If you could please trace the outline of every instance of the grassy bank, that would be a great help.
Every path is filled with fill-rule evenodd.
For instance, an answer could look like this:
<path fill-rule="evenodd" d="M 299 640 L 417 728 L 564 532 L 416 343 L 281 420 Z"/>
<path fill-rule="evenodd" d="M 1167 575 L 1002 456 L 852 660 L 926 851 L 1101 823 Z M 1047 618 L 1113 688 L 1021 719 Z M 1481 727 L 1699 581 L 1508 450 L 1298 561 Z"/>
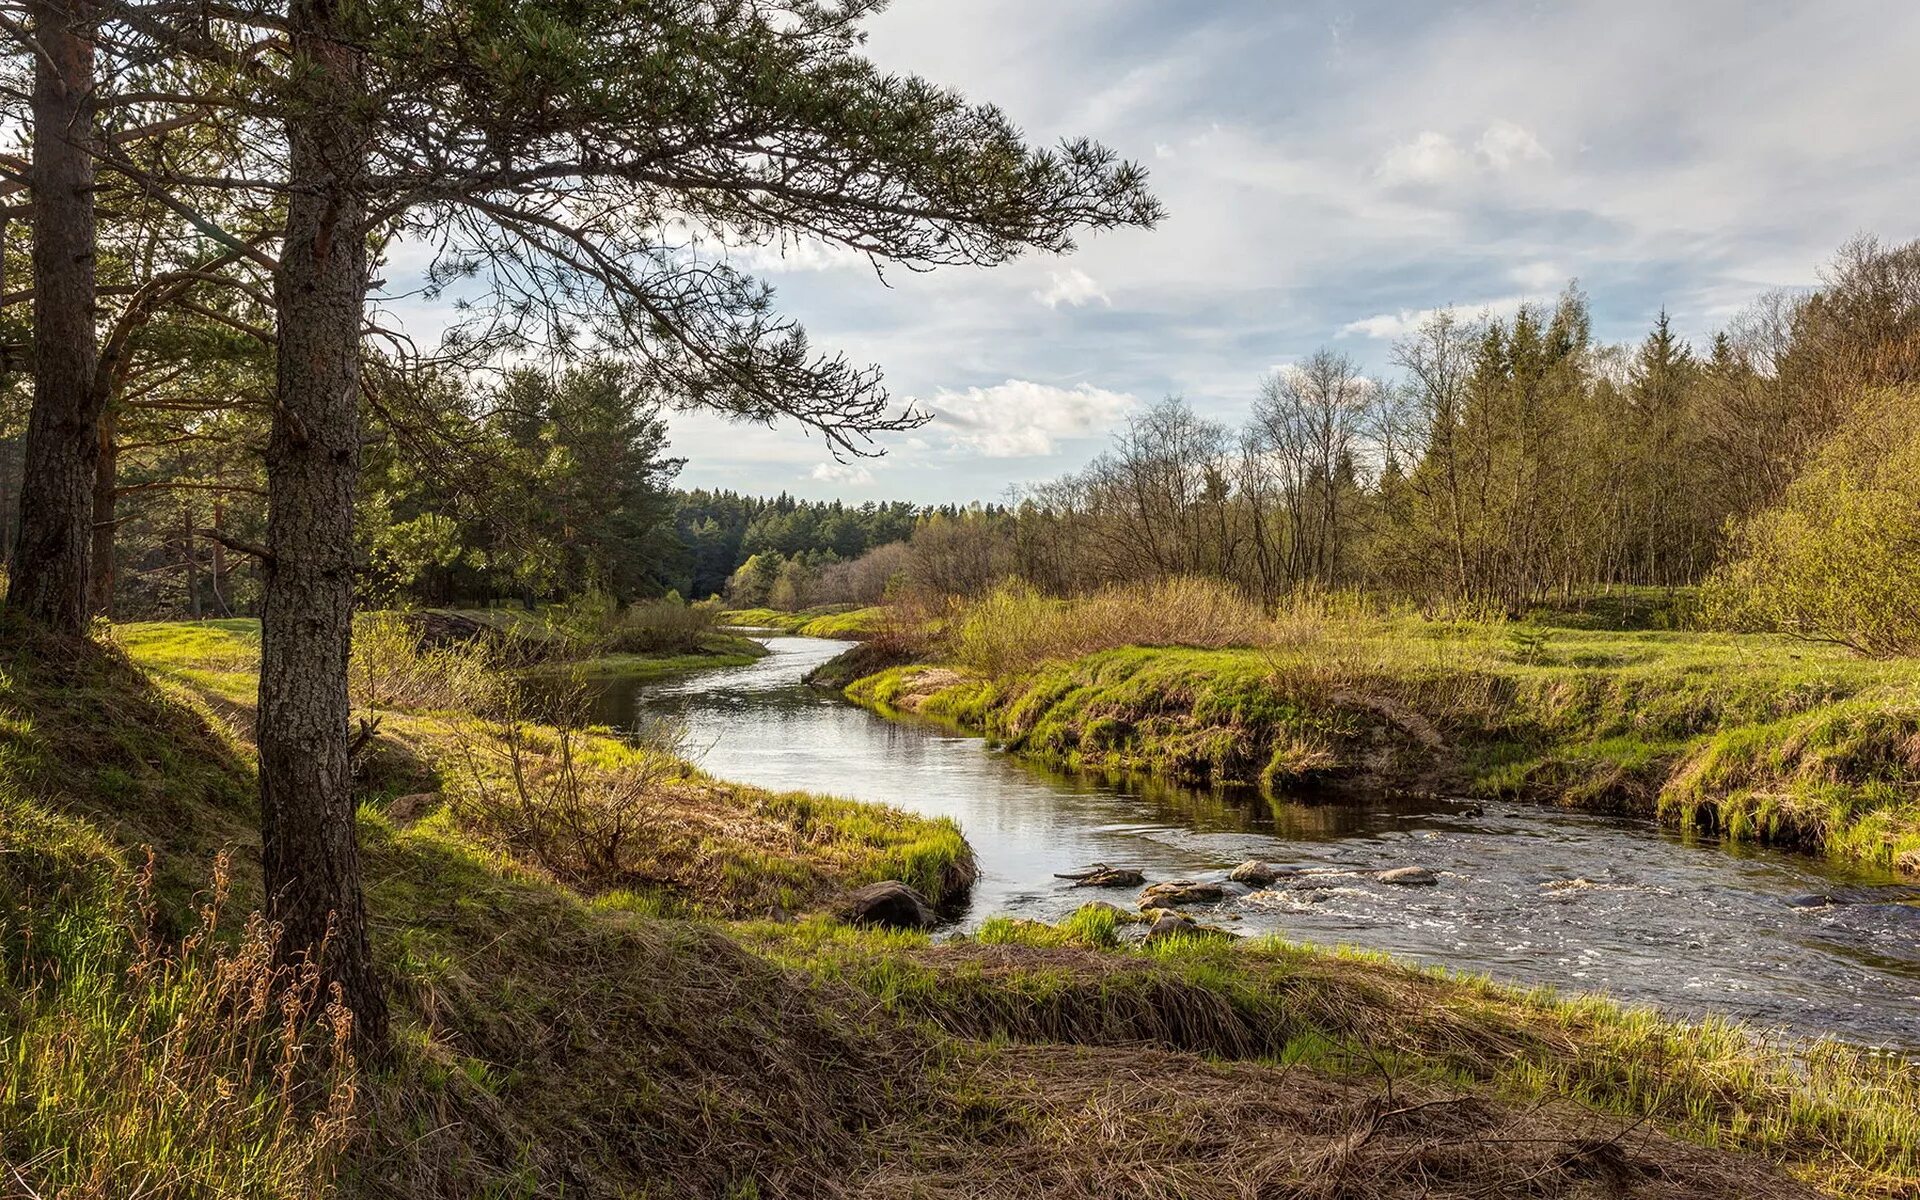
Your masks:
<path fill-rule="evenodd" d="M 875 636 L 881 631 L 888 610 L 882 607 L 826 606 L 795 612 L 763 608 L 722 611 L 720 618 L 725 625 L 740 628 L 771 629 L 804 636 L 858 640 Z"/>
<path fill-rule="evenodd" d="M 821 914 L 834 890 L 872 877 L 904 876 L 937 893 L 966 852 L 952 827 L 865 805 L 739 789 L 588 731 L 528 722 L 515 735 L 532 777 L 566 736 L 583 776 L 645 806 L 624 881 L 595 876 L 489 818 L 485 791 L 503 787 L 501 725 L 456 703 L 474 683 L 455 650 L 380 659 L 379 732 L 360 764 L 361 827 L 377 958 L 394 991 L 398 1037 L 392 1061 L 359 1065 L 244 1003 L 269 960 L 245 913 L 259 901 L 247 727 L 255 650 L 249 628 L 225 623 L 123 628 L 124 654 L 0 631 L 0 1158 L 31 1195 L 312 1196 L 1159 1197 L 1498 1195 L 1802 1196 L 1777 1163 L 1841 1196 L 1899 1196 L 1915 1186 L 1912 1073 L 1822 1048 L 1797 1075 L 1734 1030 L 1674 1027 L 1597 1002 L 1568 1004 L 1272 942 L 1243 947 L 1178 938 L 1145 950 L 1117 945 L 1115 918 L 1091 911 L 1059 929 L 996 921 L 971 943 L 852 931 Z M 224 906 L 204 904 L 214 877 L 226 877 Z M 564 792 L 533 797 L 564 811 Z"/>
<path fill-rule="evenodd" d="M 1910 661 L 1874 662 L 1831 649 L 1769 637 L 1675 632 L 1624 632 L 1348 614 L 1282 621 L 1254 648 L 1074 648 L 1061 658 L 980 655 L 981 666 L 910 665 L 871 675 L 848 686 L 848 697 L 877 708 L 915 711 L 952 720 L 1023 752 L 1077 767 L 1148 771 L 1183 779 L 1255 784 L 1277 791 L 1383 787 L 1516 797 L 1661 818 L 1677 827 L 1824 852 L 1920 875 L 1920 670 Z"/>

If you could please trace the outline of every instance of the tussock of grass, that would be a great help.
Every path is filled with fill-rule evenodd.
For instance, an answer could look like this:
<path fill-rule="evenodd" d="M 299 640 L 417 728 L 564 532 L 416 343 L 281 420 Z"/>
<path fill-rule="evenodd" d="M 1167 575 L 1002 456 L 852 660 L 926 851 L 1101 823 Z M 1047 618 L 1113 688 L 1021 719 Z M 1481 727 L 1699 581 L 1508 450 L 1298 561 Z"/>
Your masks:
<path fill-rule="evenodd" d="M 243 751 L 202 705 L 156 686 L 115 650 L 49 637 L 0 609 L 0 1156 L 7 1194 L 85 1197 L 224 1195 L 302 1198 L 319 1194 L 343 1150 L 354 1099 L 354 1071 L 342 1043 L 299 1035 L 285 1024 L 280 997 L 310 995 L 314 983 L 272 965 L 273 931 L 258 923 L 222 922 L 220 901 L 231 895 L 240 912 L 258 901 L 257 866 L 243 853 L 230 875 L 219 851 L 252 838 L 248 769 Z M 141 870 L 128 864 L 139 845 L 154 847 L 158 858 Z M 216 864 L 214 893 L 205 894 L 209 865 Z"/>

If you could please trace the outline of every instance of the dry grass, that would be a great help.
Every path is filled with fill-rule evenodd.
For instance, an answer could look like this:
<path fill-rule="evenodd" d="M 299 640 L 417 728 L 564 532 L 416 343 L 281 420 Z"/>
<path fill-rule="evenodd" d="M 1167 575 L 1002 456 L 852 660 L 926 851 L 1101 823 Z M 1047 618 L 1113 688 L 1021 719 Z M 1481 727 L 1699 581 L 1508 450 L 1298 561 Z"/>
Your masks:
<path fill-rule="evenodd" d="M 991 676 L 1027 669 L 1044 662 L 1063 662 L 1119 646 L 1244 647 L 1266 644 L 1275 635 L 1272 624 L 1258 606 L 1225 584 L 1201 578 L 1177 577 L 1148 584 L 1110 587 L 1070 602 L 1045 597 L 1024 583 L 1011 582 L 964 606 L 945 622 L 944 651 L 949 660 Z"/>
<path fill-rule="evenodd" d="M 1734 1160 L 1567 1104 L 1505 1104 L 1469 1091 L 1333 1079 L 1299 1068 L 1250 1063 L 1213 1063 L 1157 1049 L 1032 1045 L 970 1051 L 944 1070 L 948 1088 L 961 1100 L 954 1133 L 912 1148 L 859 1187 L 865 1197 L 1018 1197 L 1198 1200 L 1521 1197 L 1782 1198 L 1813 1194 L 1759 1162 Z"/>
<path fill-rule="evenodd" d="M 1267 939 L 1238 943 L 1178 937 L 1145 949 L 1112 949 L 1092 908 L 1056 929 L 1029 922 L 989 922 L 976 941 L 935 945 L 902 937 L 884 941 L 816 924 L 754 930 L 755 941 L 777 959 L 862 988 L 902 1019 L 926 1022 L 967 1043 L 1047 1043 L 1125 1049 L 1146 1045 L 1216 1059 L 1293 1065 L 1305 1081 L 1329 1077 L 1395 1094 L 1416 1089 L 1551 1107 L 1573 1100 L 1593 1107 L 1610 1130 L 1642 1124 L 1720 1151 L 1761 1155 L 1839 1196 L 1894 1199 L 1920 1189 L 1920 1069 L 1836 1043 L 1770 1043 L 1749 1030 L 1717 1021 L 1687 1025 L 1597 999 L 1565 999 L 1400 967 L 1378 956 L 1333 953 Z"/>
<path fill-rule="evenodd" d="M 0 994 L 0 1194 L 68 1200 L 124 1200 L 131 1197 L 244 1196 L 272 1200 L 308 1200 L 326 1195 L 353 1134 L 359 1080 L 350 1047 L 352 1017 L 342 1004 L 320 997 L 317 971 L 276 962 L 276 930 L 255 914 L 230 942 L 219 933 L 230 873 L 222 856 L 191 933 L 176 945 L 156 939 L 152 864 L 127 882 L 108 858 L 95 864 L 95 899 L 50 930 L 34 923 L 50 914 L 43 901 L 28 893 L 0 917 L 0 939 L 10 951 Z M 0 845 L 0 853 L 34 853 L 34 845 Z"/>

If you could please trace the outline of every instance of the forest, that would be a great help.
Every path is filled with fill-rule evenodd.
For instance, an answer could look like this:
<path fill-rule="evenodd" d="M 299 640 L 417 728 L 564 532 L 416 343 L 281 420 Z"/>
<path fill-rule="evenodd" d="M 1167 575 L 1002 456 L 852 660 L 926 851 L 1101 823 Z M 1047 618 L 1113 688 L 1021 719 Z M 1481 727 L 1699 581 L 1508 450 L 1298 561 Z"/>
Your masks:
<path fill-rule="evenodd" d="M 1174 396 L 1130 409 L 1091 463 L 1047 482 L 952 503 L 846 502 L 684 487 L 674 421 L 693 412 L 812 438 L 838 459 L 896 452 L 932 417 L 870 365 L 815 343 L 747 263 L 824 246 L 873 270 L 956 275 L 1072 254 L 1093 235 L 1158 237 L 1170 215 L 1131 146 L 1031 138 L 1006 110 L 868 56 L 886 0 L 3 0 L 0 13 L 0 913 L 0 1195 L 68 1200 L 378 1197 L 1046 1197 L 1911 1196 L 1920 1185 L 1912 917 L 1920 898 L 1920 242 L 1848 241 L 1812 285 L 1769 293 L 1694 344 L 1649 294 L 1644 337 L 1604 341 L 1577 282 L 1549 302 L 1425 311 L 1371 371 L 1340 348 L 1281 348 L 1233 415 Z"/>

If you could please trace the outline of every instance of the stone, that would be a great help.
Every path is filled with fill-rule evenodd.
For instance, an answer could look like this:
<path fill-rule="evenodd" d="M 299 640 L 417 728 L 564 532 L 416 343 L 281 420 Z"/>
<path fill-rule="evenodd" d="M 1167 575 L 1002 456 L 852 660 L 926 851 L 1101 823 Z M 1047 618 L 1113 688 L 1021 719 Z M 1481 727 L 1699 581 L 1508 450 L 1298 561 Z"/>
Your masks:
<path fill-rule="evenodd" d="M 1151 885 L 1141 893 L 1137 905 L 1142 909 L 1171 907 L 1183 904 L 1214 903 L 1223 900 L 1227 891 L 1221 884 L 1190 880 L 1174 880 Z"/>
<path fill-rule="evenodd" d="M 1168 910 L 1158 910 L 1158 915 L 1145 934 L 1145 942 L 1152 942 L 1174 934 L 1191 933 L 1197 928 L 1196 923 L 1190 918 Z"/>
<path fill-rule="evenodd" d="M 900 881 L 883 881 L 851 891 L 842 897 L 837 910 L 843 918 L 853 923 L 899 929 L 927 929 L 938 923 L 938 917 L 932 906 L 919 891 Z"/>
<path fill-rule="evenodd" d="M 1244 884 L 1256 888 L 1263 888 L 1269 886 L 1283 875 L 1297 873 L 1294 869 L 1277 867 L 1272 864 L 1256 860 L 1249 860 L 1236 867 L 1228 876 L 1230 881 Z"/>
<path fill-rule="evenodd" d="M 1429 869 L 1421 866 L 1407 866 L 1378 872 L 1375 877 L 1379 882 L 1403 886 L 1423 886 L 1434 885 L 1439 882 L 1437 875 Z"/>

